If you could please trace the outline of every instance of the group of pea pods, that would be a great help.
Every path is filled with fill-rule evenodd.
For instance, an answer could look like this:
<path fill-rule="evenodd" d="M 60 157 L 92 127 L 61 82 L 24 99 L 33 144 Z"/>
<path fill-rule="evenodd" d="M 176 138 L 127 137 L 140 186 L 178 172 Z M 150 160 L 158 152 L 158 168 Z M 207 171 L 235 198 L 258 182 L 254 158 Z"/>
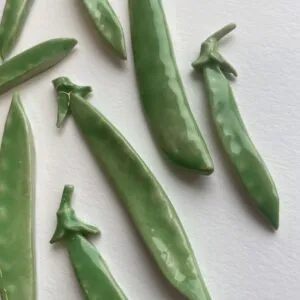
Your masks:
<path fill-rule="evenodd" d="M 67 77 L 61 77 L 53 81 L 57 96 L 58 108 L 57 127 L 61 127 L 67 116 L 71 113 L 79 129 L 82 133 L 99 166 L 104 169 L 112 185 L 116 189 L 144 242 L 162 273 L 175 288 L 189 300 L 211 300 L 210 296 L 202 278 L 194 254 L 182 225 L 167 195 L 151 171 L 120 132 L 98 111 L 86 100 L 92 88 L 73 84 Z M 214 169 L 210 154 L 190 109 L 178 70 L 163 8 L 160 0 L 129 0 L 132 46 L 138 85 L 147 120 L 159 147 L 171 162 L 204 175 L 210 175 Z M 20 100 L 19 94 L 15 92 L 7 118 L 2 140 L 0 155 L 0 295 L 3 300 L 36 300 L 33 225 L 34 182 L 34 149 L 29 122 Z M 258 209 L 276 230 L 279 225 L 279 201 L 274 183 L 261 158 L 250 139 L 240 115 L 229 82 L 230 77 L 237 75 L 236 70 L 218 53 L 218 41 L 234 29 L 236 25 L 230 24 L 213 34 L 202 44 L 200 56 L 193 64 L 194 69 L 202 72 L 213 117 L 220 138 L 227 154 Z M 71 206 L 71 198 L 74 187 L 67 184 L 64 189 L 60 207 L 57 213 L 58 225 L 50 243 L 64 241 L 85 299 L 123 300 L 127 298 L 110 273 L 108 268 L 97 250 L 87 239 L 88 234 L 98 234 L 98 229 L 78 220 Z M 7 0 L 0 26 L 0 55 L 5 62 L 0 66 L 0 95 L 53 66 L 70 53 L 77 43 L 75 39 L 55 39 L 44 42 L 10 59 L 5 61 L 15 44 L 28 15 L 33 1 L 29 0 Z M 81 0 L 102 36 L 121 59 L 127 58 L 123 31 L 118 18 L 107 0 Z"/>

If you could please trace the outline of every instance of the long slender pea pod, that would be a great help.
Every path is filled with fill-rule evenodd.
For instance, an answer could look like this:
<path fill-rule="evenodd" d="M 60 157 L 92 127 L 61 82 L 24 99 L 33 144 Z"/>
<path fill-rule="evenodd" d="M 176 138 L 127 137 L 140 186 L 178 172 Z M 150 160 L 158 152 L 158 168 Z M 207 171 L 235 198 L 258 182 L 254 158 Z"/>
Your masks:
<path fill-rule="evenodd" d="M 54 82 L 58 97 L 58 102 L 64 103 L 58 107 L 63 111 L 58 113 L 58 127 L 60 127 L 67 114 L 66 108 L 69 104 L 71 113 L 77 125 L 84 137 L 99 166 L 103 168 L 113 186 L 125 205 L 135 226 L 155 261 L 164 275 L 174 287 L 190 300 L 207 300 L 211 299 L 203 281 L 193 252 L 189 241 L 175 210 L 165 192 L 150 170 L 137 153 L 121 134 L 103 115 L 84 99 L 91 90 L 88 86 L 82 88 L 73 84 L 66 78 L 58 78 Z"/>
<path fill-rule="evenodd" d="M 4 10 L 0 26 L 0 54 L 3 60 L 7 57 L 13 48 L 20 34 L 33 2 L 33 0 L 6 0 L 6 4 Z"/>
<path fill-rule="evenodd" d="M 102 299 L 117 300 L 127 300 L 127 299 L 110 272 L 105 262 L 97 250 L 96 247 L 87 240 L 86 236 L 99 233 L 99 231 L 96 227 L 88 225 L 78 220 L 72 207 L 71 206 L 71 198 L 74 190 L 74 186 L 66 185 L 64 189 L 60 207 L 57 213 L 57 218 L 58 222 L 56 230 L 51 240 L 52 244 L 63 240 L 67 248 L 69 255 L 72 264 L 78 281 L 84 294 L 86 300 Z"/>
<path fill-rule="evenodd" d="M 59 39 L 52 39 L 37 45 L 27 50 L 7 61 L 2 65 L 0 67 L 0 95 L 6 92 L 16 86 L 47 70 L 58 63 L 70 53 L 77 43 L 76 39 L 61 38 Z"/>
<path fill-rule="evenodd" d="M 210 154 L 189 106 L 182 81 L 180 77 L 166 20 L 162 5 L 160 0 L 129 0 L 129 5 L 131 29 L 131 35 L 137 81 L 139 88 L 140 96 L 149 125 L 158 144 L 169 159 L 176 164 L 183 167 L 200 172 L 201 174 L 208 175 L 212 173 L 214 168 Z"/>
<path fill-rule="evenodd" d="M 107 43 L 121 59 L 126 60 L 127 58 L 126 48 L 124 35 L 123 31 L 122 26 L 115 12 L 111 6 L 108 0 L 81 0 L 86 8 L 96 27 L 98 32 L 104 39 Z"/>
<path fill-rule="evenodd" d="M 271 176 L 266 166 L 250 138 L 237 107 L 233 92 L 227 79 L 228 75 L 232 75 L 237 76 L 235 69 L 220 55 L 217 48 L 219 40 L 230 32 L 236 27 L 235 24 L 230 24 L 217 32 L 210 37 L 202 44 L 200 56 L 193 64 L 194 68 L 203 72 L 204 78 L 213 118 L 220 138 L 223 144 L 224 148 L 247 190 L 254 201 L 258 209 L 269 221 L 276 230 L 279 226 L 279 200 L 275 185 Z"/>
<path fill-rule="evenodd" d="M 36 299 L 35 274 L 35 257 L 33 227 L 34 212 L 33 208 L 34 202 L 34 185 L 35 181 L 34 170 L 34 148 L 31 133 L 30 125 L 25 113 L 18 94 L 14 94 L 5 126 L 0 153 L 0 225 L 1 229 L 0 234 L 0 294 L 4 300 L 19 300 L 23 299 L 32 300 Z"/>

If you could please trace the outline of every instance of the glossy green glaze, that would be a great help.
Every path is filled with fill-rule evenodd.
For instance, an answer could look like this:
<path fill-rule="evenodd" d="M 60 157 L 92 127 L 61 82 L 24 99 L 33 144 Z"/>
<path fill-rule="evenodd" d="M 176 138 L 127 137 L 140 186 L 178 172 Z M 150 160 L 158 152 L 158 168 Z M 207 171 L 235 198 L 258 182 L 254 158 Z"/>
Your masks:
<path fill-rule="evenodd" d="M 85 86 L 81 91 L 77 85 L 72 93 L 72 83 L 66 78 L 58 78 L 54 83 L 58 96 L 58 101 L 68 95 L 71 112 L 75 121 L 82 133 L 99 166 L 105 170 L 108 177 L 126 207 L 135 226 L 160 269 L 171 284 L 190 300 L 207 300 L 211 299 L 201 277 L 199 269 L 191 247 L 185 232 L 175 210 L 165 192 L 150 170 L 131 146 L 116 128 L 99 112 L 81 96 L 86 90 Z"/>
<path fill-rule="evenodd" d="M 188 102 L 176 63 L 173 48 L 161 2 L 160 0 L 129 0 L 129 6 L 131 26 L 131 33 L 136 75 L 140 93 L 140 97 L 144 107 L 146 117 L 156 139 L 158 144 L 169 159 L 179 166 L 198 171 L 206 176 L 213 172 L 213 163 L 207 147 L 193 116 L 190 108 Z"/>
<path fill-rule="evenodd" d="M 0 55 L 3 60 L 9 55 L 17 40 L 20 34 L 24 24 L 29 12 L 31 6 L 34 0 L 6 0 L 6 4 L 4 10 L 3 15 L 0 26 Z"/>
<path fill-rule="evenodd" d="M 93 21 L 99 33 L 111 47 L 116 53 L 119 57 L 125 60 L 127 59 L 125 40 L 123 30 L 119 20 L 116 14 L 110 4 L 108 0 L 82 0 L 82 1 Z"/>
<path fill-rule="evenodd" d="M 64 38 L 65 39 L 55 39 L 47 41 L 25 51 L 4 63 L 0 68 L 0 94 L 4 93 L 16 86 L 47 70 L 59 62 L 70 53 L 77 43 L 77 40 Z"/>
<path fill-rule="evenodd" d="M 233 67 L 227 62 L 223 58 L 218 52 L 217 48 L 217 44 L 220 39 L 236 27 L 234 24 L 230 24 L 213 35 L 202 44 L 201 53 L 199 59 L 192 65 L 203 72 L 213 118 L 217 128 L 218 133 L 225 149 L 242 181 L 255 203 L 260 212 L 269 220 L 276 230 L 279 226 L 279 200 L 275 185 L 267 168 L 252 142 L 249 136 L 237 107 L 233 93 L 226 76 L 229 75 L 238 75 Z"/>
<path fill-rule="evenodd" d="M 105 262 L 93 244 L 88 241 L 86 237 L 91 234 L 98 234 L 99 230 L 95 227 L 86 224 L 77 219 L 74 211 L 71 206 L 71 198 L 73 193 L 74 187 L 66 184 L 63 194 L 60 207 L 57 213 L 58 224 L 54 235 L 50 242 L 53 243 L 64 240 L 66 246 L 78 281 L 84 294 L 86 300 L 106 299 L 113 300 L 126 300 L 126 297 L 111 274 Z"/>
<path fill-rule="evenodd" d="M 18 95 L 19 94 L 15 94 L 9 111 L 4 131 L 0 153 L 0 225 L 1 229 L 0 234 L 0 289 L 2 293 L 2 299 L 17 300 L 32 300 L 36 299 L 35 280 L 35 272 L 33 222 L 34 216 L 33 206 L 34 204 L 34 184 L 35 180 L 33 167 L 34 161 L 34 150 L 31 133 L 30 125 L 26 116 Z"/>

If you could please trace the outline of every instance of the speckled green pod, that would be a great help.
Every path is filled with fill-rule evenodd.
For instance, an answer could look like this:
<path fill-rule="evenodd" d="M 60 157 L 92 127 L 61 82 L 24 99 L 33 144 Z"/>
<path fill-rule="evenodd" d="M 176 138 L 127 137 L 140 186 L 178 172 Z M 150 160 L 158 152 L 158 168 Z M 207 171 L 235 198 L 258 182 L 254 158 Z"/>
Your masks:
<path fill-rule="evenodd" d="M 181 167 L 197 171 L 204 175 L 208 175 L 212 173 L 214 168 L 212 160 L 205 142 L 197 125 L 188 103 L 186 95 L 176 62 L 171 39 L 168 29 L 167 24 L 162 5 L 160 0 L 129 0 L 129 5 L 131 29 L 131 36 L 135 67 L 136 74 L 141 100 L 144 107 L 145 114 L 158 146 L 162 149 L 168 159 Z"/>
<path fill-rule="evenodd" d="M 29 12 L 31 6 L 34 0 L 6 0 L 6 4 L 4 10 L 3 15 L 0 26 L 0 55 L 3 60 L 9 55 L 17 40 L 20 34 L 24 24 Z"/>
<path fill-rule="evenodd" d="M 56 230 L 51 240 L 51 243 L 55 243 L 63 240 L 67 248 L 69 255 L 72 264 L 78 281 L 81 287 L 86 300 L 106 299 L 113 300 L 127 300 L 127 299 L 110 272 L 105 262 L 97 250 L 96 247 L 87 240 L 87 236 L 93 234 L 98 234 L 99 231 L 96 227 L 88 225 L 78 220 L 70 203 L 74 188 L 73 186 L 65 185 L 60 207 L 57 213 L 57 218 L 58 222 Z"/>
<path fill-rule="evenodd" d="M 35 275 L 34 244 L 33 226 L 34 222 L 34 185 L 35 181 L 34 172 L 34 148 L 32 139 L 30 126 L 19 98 L 18 94 L 15 94 L 9 111 L 4 131 L 0 153 L 0 263 L 0 289 L 3 295 L 2 299 L 15 300 L 32 300 L 36 299 Z"/>
<path fill-rule="evenodd" d="M 88 88 L 73 85 L 67 78 L 61 78 L 54 81 L 58 96 L 58 101 L 66 102 L 67 96 L 72 115 L 96 160 L 99 165 L 106 173 L 110 181 L 123 202 L 135 226 L 155 261 L 164 275 L 174 287 L 190 300 L 211 300 L 200 273 L 199 268 L 187 236 L 174 208 L 165 192 L 151 171 L 128 142 L 121 134 L 105 117 L 83 98 L 88 93 Z"/>
<path fill-rule="evenodd" d="M 58 63 L 70 53 L 77 43 L 75 39 L 62 38 L 60 39 L 53 39 L 42 43 L 31 48 L 12 58 L 0 66 L 0 94 L 4 93 L 16 86 L 47 70 Z"/>
<path fill-rule="evenodd" d="M 119 57 L 126 61 L 127 58 L 125 40 L 123 31 L 122 26 L 115 12 L 111 6 L 108 0 L 81 0 L 86 8 L 96 27 L 98 32 L 111 47 Z"/>
<path fill-rule="evenodd" d="M 259 210 L 267 219 L 276 230 L 279 226 L 279 199 L 274 182 L 266 166 L 251 140 L 238 110 L 235 100 L 233 92 L 227 79 L 228 75 L 238 75 L 233 67 L 221 56 L 217 50 L 217 42 L 224 36 L 236 27 L 234 24 L 230 24 L 213 35 L 202 44 L 201 52 L 200 56 L 193 65 L 197 70 L 201 70 L 204 74 L 204 78 L 213 119 L 216 125 L 217 131 L 221 140 L 225 150 L 248 192 Z"/>

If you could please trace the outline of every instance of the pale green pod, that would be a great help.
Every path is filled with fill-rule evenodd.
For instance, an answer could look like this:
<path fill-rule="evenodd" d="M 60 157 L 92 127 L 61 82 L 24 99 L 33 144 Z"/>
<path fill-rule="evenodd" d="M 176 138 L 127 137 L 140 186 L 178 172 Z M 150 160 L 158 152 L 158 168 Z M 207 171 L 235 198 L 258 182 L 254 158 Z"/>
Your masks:
<path fill-rule="evenodd" d="M 35 275 L 35 259 L 33 227 L 34 211 L 33 212 L 34 198 L 34 185 L 35 181 L 34 172 L 34 149 L 31 132 L 30 125 L 25 113 L 18 94 L 15 94 L 8 114 L 3 136 L 0 154 L 0 264 L 0 288 L 2 295 L 2 299 L 15 300 L 32 300 L 36 299 Z"/>
<path fill-rule="evenodd" d="M 108 299 L 111 300 L 127 300 L 127 298 L 111 273 L 106 263 L 94 245 L 88 240 L 88 236 L 98 234 L 99 230 L 95 227 L 87 224 L 79 220 L 76 215 L 74 210 L 71 205 L 71 198 L 74 190 L 74 186 L 66 185 L 63 192 L 60 207 L 57 213 L 57 227 L 51 241 L 53 243 L 64 241 L 66 247 L 76 276 L 86 300 Z"/>
<path fill-rule="evenodd" d="M 216 128 L 224 149 L 237 173 L 260 213 L 266 218 L 276 230 L 279 226 L 279 198 L 274 181 L 263 160 L 258 152 L 249 135 L 238 109 L 235 98 L 227 77 L 232 75 L 236 76 L 237 72 L 221 55 L 218 51 L 218 41 L 236 27 L 235 24 L 229 24 L 211 36 L 202 44 L 200 56 L 193 64 L 194 68 L 203 72 L 209 102 L 214 123 L 216 124 Z"/>
<path fill-rule="evenodd" d="M 30 10 L 33 0 L 6 0 L 6 4 L 4 10 L 3 15 L 0 26 L 0 55 L 3 60 L 9 55 L 15 44 L 20 34 Z"/>
<path fill-rule="evenodd" d="M 124 33 L 120 22 L 115 12 L 111 6 L 108 0 L 81 0 L 93 21 L 99 34 L 101 35 L 106 42 L 114 51 L 121 59 L 126 60 L 127 56 Z"/>
<path fill-rule="evenodd" d="M 211 300 L 210 296 L 199 269 L 194 253 L 182 224 L 168 196 L 149 168 L 121 133 L 115 128 L 111 122 L 86 100 L 88 94 L 91 88 L 74 85 L 67 77 L 57 78 L 53 83 L 57 92 L 58 103 L 62 101 L 64 105 L 59 105 L 58 109 L 63 109 L 58 115 L 57 126 L 61 127 L 66 116 L 70 112 L 73 117 L 96 161 L 106 174 L 109 180 L 122 201 L 154 261 L 158 266 L 165 277 L 177 290 L 189 300 Z M 69 106 L 69 112 L 66 108 L 66 102 Z"/>
<path fill-rule="evenodd" d="M 77 43 L 76 39 L 64 38 L 53 39 L 39 44 L 21 53 L 7 61 L 2 65 L 0 67 L 0 95 L 6 92 L 16 86 L 47 70 L 57 64 L 70 53 Z"/>

